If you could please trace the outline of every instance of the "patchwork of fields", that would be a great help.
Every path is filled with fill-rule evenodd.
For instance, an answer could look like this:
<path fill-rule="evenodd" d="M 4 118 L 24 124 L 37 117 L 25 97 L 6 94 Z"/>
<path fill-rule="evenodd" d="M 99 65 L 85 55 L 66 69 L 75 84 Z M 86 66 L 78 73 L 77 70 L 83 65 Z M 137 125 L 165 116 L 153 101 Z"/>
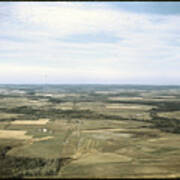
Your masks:
<path fill-rule="evenodd" d="M 180 177 L 180 87 L 162 86 L 102 86 L 98 85 L 76 86 L 67 85 L 55 86 L 46 86 L 0 85 L 0 168 L 0 177 L 5 177 L 66 178 L 147 178 Z"/>

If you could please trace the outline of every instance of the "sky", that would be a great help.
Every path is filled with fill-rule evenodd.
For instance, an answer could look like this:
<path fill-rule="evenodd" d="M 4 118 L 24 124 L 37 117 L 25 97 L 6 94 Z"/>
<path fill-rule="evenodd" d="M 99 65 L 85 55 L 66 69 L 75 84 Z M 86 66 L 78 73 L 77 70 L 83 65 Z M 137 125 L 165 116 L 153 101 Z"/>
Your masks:
<path fill-rule="evenodd" d="M 45 84 L 143 84 L 166 85 L 180 85 L 180 2 L 90 2 L 0 2 L 0 84 Z"/>

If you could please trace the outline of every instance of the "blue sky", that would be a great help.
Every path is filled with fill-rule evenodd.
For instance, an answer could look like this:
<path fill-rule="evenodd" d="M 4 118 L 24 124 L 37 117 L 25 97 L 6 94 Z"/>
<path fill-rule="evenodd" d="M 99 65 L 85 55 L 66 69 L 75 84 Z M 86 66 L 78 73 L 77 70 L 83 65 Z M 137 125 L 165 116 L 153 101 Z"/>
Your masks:
<path fill-rule="evenodd" d="M 180 84 L 180 2 L 0 2 L 0 83 L 41 83 L 60 84 L 69 83 L 86 84 L 90 83 L 117 84 Z"/>

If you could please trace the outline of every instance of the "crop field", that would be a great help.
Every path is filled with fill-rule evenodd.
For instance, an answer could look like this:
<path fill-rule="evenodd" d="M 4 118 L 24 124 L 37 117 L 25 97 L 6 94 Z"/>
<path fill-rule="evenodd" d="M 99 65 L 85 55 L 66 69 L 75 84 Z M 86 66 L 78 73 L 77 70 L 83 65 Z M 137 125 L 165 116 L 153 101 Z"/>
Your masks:
<path fill-rule="evenodd" d="M 21 124 L 24 125 L 22 124 L 29 125 L 41 125 L 45 124 L 50 120 L 46 119 L 41 119 L 37 120 L 16 120 L 10 123 L 13 124 Z"/>
<path fill-rule="evenodd" d="M 15 139 L 29 139 L 32 137 L 25 135 L 26 133 L 26 131 L 21 130 L 17 131 L 19 130 L 0 130 L 0 138 L 3 139 L 3 138 L 8 139 L 12 139 L 10 138 Z"/>
<path fill-rule="evenodd" d="M 0 85 L 0 178 L 108 178 L 180 178 L 180 86 L 127 86 L 113 85 L 111 86 L 99 85 Z"/>

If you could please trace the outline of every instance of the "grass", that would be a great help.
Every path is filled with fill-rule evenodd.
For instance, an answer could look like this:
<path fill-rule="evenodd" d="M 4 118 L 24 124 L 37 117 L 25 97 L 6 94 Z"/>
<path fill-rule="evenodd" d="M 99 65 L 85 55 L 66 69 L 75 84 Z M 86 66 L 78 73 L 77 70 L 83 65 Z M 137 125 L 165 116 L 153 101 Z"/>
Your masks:
<path fill-rule="evenodd" d="M 27 157 L 38 158 L 38 157 L 47 159 L 56 158 L 61 158 L 61 153 L 63 145 L 62 144 L 60 140 L 58 142 L 58 140 L 54 138 L 52 139 L 48 139 L 44 141 L 41 141 L 35 142 L 32 144 L 28 143 L 23 146 L 15 148 L 8 152 L 8 155 L 18 157 Z"/>
<path fill-rule="evenodd" d="M 169 153 L 170 152 L 177 150 L 179 151 L 180 149 L 176 147 L 171 147 L 167 146 L 169 147 L 163 147 L 152 152 L 154 154 L 163 155 L 161 154 L 165 155 Z"/>
<path fill-rule="evenodd" d="M 118 86 L 57 86 L 25 86 L 2 87 L 9 91 L 9 95 L 0 94 L 1 99 L 0 112 L 0 132 L 6 132 L 5 136 L 10 138 L 6 139 L 0 138 L 0 166 L 3 167 L 0 171 L 0 177 L 18 177 L 35 177 L 74 178 L 116 178 L 139 177 L 158 177 L 163 174 L 167 177 L 173 174 L 177 176 L 178 168 L 180 164 L 180 140 L 178 119 L 180 110 L 179 105 L 180 89 L 177 87 L 156 87 L 146 86 L 134 87 L 126 86 L 122 87 Z M 24 90 L 23 96 L 16 93 L 11 92 L 10 89 Z M 16 132 L 16 137 L 22 137 L 15 139 L 10 132 Z M 22 139 L 23 136 L 32 137 L 29 139 Z M 41 119 L 48 119 L 48 122 Z M 59 162 L 64 161 L 64 163 Z"/>
<path fill-rule="evenodd" d="M 164 117 L 170 119 L 172 118 L 175 119 L 173 118 L 178 119 L 180 120 L 180 111 L 174 111 L 172 112 L 161 112 L 157 114 L 159 117 Z"/>

